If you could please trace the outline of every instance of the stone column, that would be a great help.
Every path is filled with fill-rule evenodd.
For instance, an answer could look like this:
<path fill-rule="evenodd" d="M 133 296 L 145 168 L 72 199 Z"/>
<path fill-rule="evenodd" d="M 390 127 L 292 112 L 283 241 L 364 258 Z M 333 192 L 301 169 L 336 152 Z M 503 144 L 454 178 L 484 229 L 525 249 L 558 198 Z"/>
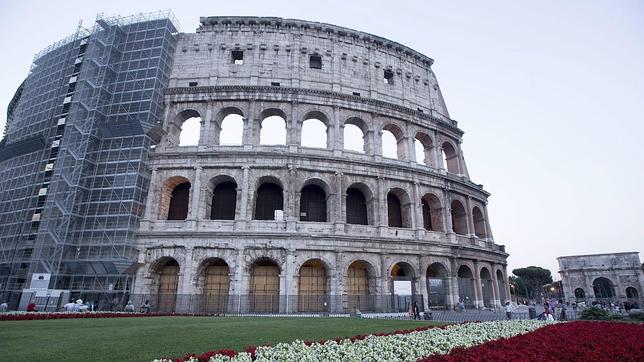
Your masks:
<path fill-rule="evenodd" d="M 420 269 L 419 272 L 419 291 L 423 298 L 423 302 L 424 310 L 429 310 L 429 292 L 427 286 L 427 278 L 426 267 L 424 271 L 423 268 L 422 259 L 419 255 L 418 260 L 418 264 Z"/>
<path fill-rule="evenodd" d="M 409 162 L 411 166 L 413 166 L 417 165 L 417 162 L 415 148 L 415 138 L 411 136 L 406 136 L 408 137 L 405 137 L 406 142 L 407 154 L 407 159 Z"/>
<path fill-rule="evenodd" d="M 468 195 L 466 199 L 466 209 L 467 231 L 467 236 L 472 237 L 476 236 L 475 234 L 475 230 L 474 226 L 473 219 L 471 204 L 471 196 Z"/>
<path fill-rule="evenodd" d="M 506 299 L 511 300 L 511 295 L 510 291 L 509 278 L 507 271 L 507 267 L 505 266 L 503 266 L 503 274 L 504 278 L 503 282 L 505 290 Z"/>
<path fill-rule="evenodd" d="M 159 219 L 158 211 L 158 196 L 161 192 L 158 177 L 158 168 L 153 166 L 151 173 L 149 186 L 147 194 L 146 207 L 145 213 L 146 217 L 145 218 L 149 220 L 155 220 Z M 155 202 L 157 205 L 155 208 Z"/>
<path fill-rule="evenodd" d="M 212 115 L 212 104 L 209 102 L 207 105 L 205 117 L 201 121 L 202 126 L 201 129 L 199 142 L 199 146 L 208 146 L 212 144 L 218 144 L 218 135 L 211 135 L 211 123 L 213 122 Z"/>
<path fill-rule="evenodd" d="M 459 294 L 458 275 L 458 266 L 454 258 L 450 258 L 450 267 L 448 279 L 449 290 L 448 297 L 448 303 L 450 308 L 453 309 L 456 305 L 460 298 Z"/>
<path fill-rule="evenodd" d="M 334 210 L 333 215 L 335 226 L 336 232 L 344 230 L 345 216 L 345 211 L 343 205 L 343 201 L 346 197 L 345 193 L 343 189 L 342 180 L 343 174 L 340 172 L 336 172 L 334 177 L 335 187 L 335 199 L 332 201 Z"/>
<path fill-rule="evenodd" d="M 195 220 L 204 218 L 200 214 L 199 204 L 201 187 L 201 175 L 203 168 L 200 166 L 195 167 L 195 168 L 195 177 L 194 182 L 192 186 L 192 193 L 190 203 L 189 211 L 187 219 Z"/>
<path fill-rule="evenodd" d="M 289 120 L 285 120 L 286 134 L 286 145 L 290 152 L 296 152 L 301 143 L 301 129 L 303 120 L 300 119 L 299 111 L 297 113 L 297 103 L 293 102 L 291 105 L 291 112 Z"/>
<path fill-rule="evenodd" d="M 329 311 L 332 313 L 340 313 L 346 310 L 348 300 L 347 295 L 348 293 L 346 287 L 346 275 L 347 271 L 344 269 L 342 261 L 342 252 L 335 252 L 335 266 L 329 271 L 331 275 L 330 286 L 331 290 L 328 292 L 330 301 L 329 306 Z"/>
<path fill-rule="evenodd" d="M 231 279 L 231 294 L 230 298 L 233 299 L 229 301 L 229 312 L 234 313 L 243 313 L 248 311 L 248 302 L 250 275 L 245 272 L 246 265 L 244 259 L 244 247 L 237 248 L 237 254 L 235 258 L 235 264 L 234 275 Z"/>
<path fill-rule="evenodd" d="M 476 301 L 475 305 L 480 308 L 480 307 L 484 307 L 483 297 L 483 293 L 481 283 L 482 282 L 480 277 L 479 268 L 479 263 L 475 259 L 474 264 L 474 273 L 475 291 L 475 295 Z"/>
<path fill-rule="evenodd" d="M 294 192 L 290 192 L 289 190 L 293 190 L 296 184 L 297 172 L 297 168 L 293 166 L 288 166 L 288 179 L 287 184 L 284 191 L 283 190 L 285 207 L 284 214 L 285 221 L 287 222 L 287 230 L 295 230 L 295 224 L 298 219 L 295 215 L 296 211 L 295 208 L 295 197 Z"/>
<path fill-rule="evenodd" d="M 413 192 L 411 204 L 412 210 L 412 214 L 416 217 L 413 219 L 413 226 L 417 231 L 417 237 L 422 238 L 424 235 L 424 222 L 422 206 L 422 199 L 420 195 L 419 187 L 419 183 L 415 181 L 413 184 Z"/>
<path fill-rule="evenodd" d="M 236 217 L 237 222 L 235 223 L 238 228 L 245 228 L 246 222 L 248 222 L 251 218 L 248 213 L 248 205 L 249 193 L 253 191 L 251 191 L 249 185 L 249 175 L 250 167 L 245 165 L 241 167 L 243 172 L 241 185 L 239 187 L 241 190 L 241 196 L 240 205 L 238 209 L 238 217 Z"/>
<path fill-rule="evenodd" d="M 255 102 L 250 102 L 249 108 L 249 112 L 248 117 L 243 118 L 244 129 L 243 131 L 242 142 L 245 150 L 251 149 L 258 143 L 259 137 L 256 137 L 255 132 L 256 125 L 259 121 L 257 118 L 256 111 L 255 106 L 256 108 Z"/>
<path fill-rule="evenodd" d="M 443 194 L 444 204 L 443 211 L 443 215 L 445 231 L 448 234 L 454 234 L 451 215 L 451 200 L 449 196 L 449 187 L 445 187 Z"/>
<path fill-rule="evenodd" d="M 389 285 L 391 281 L 388 271 L 387 261 L 386 254 L 382 253 L 380 255 L 380 272 L 381 276 L 380 281 L 380 289 L 380 293 L 376 292 L 377 298 L 376 307 L 376 311 L 380 311 L 389 312 L 389 300 L 388 296 L 392 295 L 392 290 L 390 290 Z"/>
<path fill-rule="evenodd" d="M 294 255 L 295 249 L 288 249 L 286 257 L 286 261 L 280 276 L 280 312 L 285 313 L 289 313 L 297 311 L 297 301 L 295 297 L 297 294 L 297 289 L 296 282 L 294 278 L 294 269 L 293 271 Z"/>
<path fill-rule="evenodd" d="M 433 160 L 434 166 L 437 169 L 446 169 L 446 165 L 444 163 L 442 152 L 442 146 L 438 131 L 436 130 L 434 133 L 434 150 L 433 154 L 434 158 Z"/>
<path fill-rule="evenodd" d="M 377 223 L 374 224 L 379 227 L 382 233 L 384 231 L 383 229 L 388 227 L 388 207 L 386 198 L 386 194 L 384 182 L 384 178 L 378 176 L 377 181 L 377 194 L 375 197 L 377 201 L 375 209 L 374 209 L 377 215 Z"/>
<path fill-rule="evenodd" d="M 177 312 L 190 312 L 195 306 L 196 301 L 193 297 L 196 292 L 194 289 L 194 284 L 192 284 L 194 255 L 193 256 L 194 249 L 190 247 L 185 249 L 185 256 L 180 264 L 179 275 L 179 279 L 177 291 L 176 306 L 175 308 Z"/>
<path fill-rule="evenodd" d="M 484 205 L 483 211 L 484 213 L 485 222 L 486 232 L 486 238 L 489 240 L 493 240 L 493 237 L 490 224 L 489 221 L 487 206 L 488 205 Z"/>

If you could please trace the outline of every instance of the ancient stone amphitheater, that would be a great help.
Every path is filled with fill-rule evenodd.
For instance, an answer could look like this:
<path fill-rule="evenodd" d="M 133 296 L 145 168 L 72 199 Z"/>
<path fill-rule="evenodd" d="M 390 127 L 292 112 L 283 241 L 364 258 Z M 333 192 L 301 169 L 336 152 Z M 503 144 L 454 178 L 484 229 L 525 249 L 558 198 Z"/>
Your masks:
<path fill-rule="evenodd" d="M 165 91 L 165 116 L 162 139 L 149 159 L 152 170 L 146 213 L 138 233 L 140 257 L 133 293 L 151 301 L 152 308 L 162 310 L 255 313 L 406 311 L 409 303 L 417 302 L 420 308 L 451 308 L 461 299 L 468 305 L 494 307 L 509 296 L 505 248 L 493 242 L 486 206 L 489 194 L 469 178 L 461 147 L 463 132 L 449 115 L 432 67 L 433 59 L 391 40 L 334 25 L 298 20 L 261 17 L 203 17 L 196 33 L 179 33 L 169 87 Z M 198 141 L 185 141 L 183 133 L 196 128 Z"/>

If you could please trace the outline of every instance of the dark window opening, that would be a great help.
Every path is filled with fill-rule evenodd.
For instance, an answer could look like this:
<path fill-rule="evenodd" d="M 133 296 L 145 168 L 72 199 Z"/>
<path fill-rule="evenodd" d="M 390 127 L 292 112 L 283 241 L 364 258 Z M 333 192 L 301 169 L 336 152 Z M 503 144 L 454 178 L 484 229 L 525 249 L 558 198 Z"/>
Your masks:
<path fill-rule="evenodd" d="M 58 127 L 57 125 L 56 134 L 57 136 L 61 136 L 64 132 L 64 125 L 59 125 Z"/>
<path fill-rule="evenodd" d="M 424 228 L 427 230 L 433 230 L 432 222 L 431 217 L 431 211 L 428 203 L 423 198 L 422 203 L 422 208 L 423 220 Z"/>
<path fill-rule="evenodd" d="M 72 74 L 74 75 L 79 73 L 81 68 L 81 64 L 83 63 L 78 63 L 74 65 L 74 68 Z"/>
<path fill-rule="evenodd" d="M 36 234 L 31 234 L 28 236 L 28 240 L 35 240 L 37 236 Z"/>
<path fill-rule="evenodd" d="M 355 188 L 351 188 L 347 190 L 346 203 L 346 213 L 347 223 L 350 224 L 368 225 L 367 210 L 366 200 L 362 192 Z"/>
<path fill-rule="evenodd" d="M 69 84 L 67 93 L 69 94 L 74 92 L 76 87 L 77 83 L 72 83 L 70 84 Z"/>
<path fill-rule="evenodd" d="M 239 65 L 243 64 L 244 60 L 243 59 L 243 51 L 239 50 L 233 50 L 232 53 L 232 63 L 235 64 Z"/>
<path fill-rule="evenodd" d="M 394 75 L 393 71 L 389 70 L 384 70 L 384 79 L 383 79 L 385 84 L 393 85 L 394 83 Z"/>
<path fill-rule="evenodd" d="M 198 82 L 189 82 L 189 86 L 192 87 L 196 87 L 198 84 Z"/>
<path fill-rule="evenodd" d="M 213 220 L 234 220 L 235 218 L 237 191 L 237 185 L 233 182 L 224 182 L 217 185 L 213 191 L 211 212 L 210 219 Z"/>
<path fill-rule="evenodd" d="M 86 52 L 87 44 L 84 44 L 80 45 L 79 51 L 79 55 L 81 55 L 85 53 Z"/>
<path fill-rule="evenodd" d="M 44 195 L 40 196 L 39 195 L 37 202 L 37 207 L 41 207 L 44 206 L 46 200 L 46 196 Z"/>
<path fill-rule="evenodd" d="M 279 87 L 280 85 L 280 83 L 278 82 L 271 82 L 271 86 L 274 86 Z"/>
<path fill-rule="evenodd" d="M 24 249 L 23 253 L 23 257 L 26 258 L 30 258 L 32 256 L 33 250 L 34 249 L 29 248 L 28 249 Z"/>
<path fill-rule="evenodd" d="M 313 69 L 322 69 L 322 60 L 321 56 L 317 55 L 311 55 L 309 60 L 310 68 Z"/>
<path fill-rule="evenodd" d="M 356 92 L 351 93 L 355 96 L 361 96 L 361 93 L 357 92 Z"/>
<path fill-rule="evenodd" d="M 70 103 L 67 103 L 63 105 L 63 108 L 61 113 L 69 113 L 70 105 Z"/>
<path fill-rule="evenodd" d="M 300 207 L 300 221 L 327 222 L 326 197 L 326 193 L 319 187 L 314 185 L 310 185 L 303 188 L 301 192 Z"/>
<path fill-rule="evenodd" d="M 275 220 L 275 210 L 283 210 L 283 194 L 282 189 L 279 185 L 272 183 L 265 183 L 260 186 L 257 191 L 257 198 L 255 208 L 255 220 Z"/>
<path fill-rule="evenodd" d="M 388 227 L 402 227 L 402 218 L 401 205 L 399 200 L 397 196 L 392 193 L 388 193 L 387 197 L 388 213 Z"/>
<path fill-rule="evenodd" d="M 189 199 L 191 184 L 187 182 L 177 185 L 172 192 L 171 197 L 168 214 L 168 220 L 184 220 L 187 218 L 189 202 Z"/>

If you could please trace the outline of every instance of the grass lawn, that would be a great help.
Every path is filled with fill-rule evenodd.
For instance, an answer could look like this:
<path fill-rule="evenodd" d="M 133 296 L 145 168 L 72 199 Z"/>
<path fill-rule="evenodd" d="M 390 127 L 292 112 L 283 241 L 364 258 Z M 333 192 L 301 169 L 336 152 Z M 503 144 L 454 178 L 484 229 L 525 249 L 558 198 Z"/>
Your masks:
<path fill-rule="evenodd" d="M 225 348 L 243 350 L 246 346 L 306 339 L 318 340 L 411 328 L 435 323 L 418 321 L 396 320 L 379 320 L 348 318 L 264 318 L 242 317 L 151 317 L 147 318 L 83 319 L 29 321 L 0 321 L 0 360 L 13 361 L 21 360 L 38 361 L 148 361 L 163 356 L 182 356 L 190 352 L 200 353 L 210 350 Z"/>

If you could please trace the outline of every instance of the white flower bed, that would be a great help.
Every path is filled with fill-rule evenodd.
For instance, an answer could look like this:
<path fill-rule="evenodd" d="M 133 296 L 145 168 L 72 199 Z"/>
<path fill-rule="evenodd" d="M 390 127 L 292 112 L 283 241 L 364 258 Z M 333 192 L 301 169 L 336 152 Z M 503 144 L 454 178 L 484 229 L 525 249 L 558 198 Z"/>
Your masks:
<path fill-rule="evenodd" d="M 300 362 L 327 361 L 414 361 L 419 358 L 437 353 L 444 354 L 456 347 L 469 347 L 500 338 L 506 338 L 529 332 L 544 326 L 547 322 L 532 320 L 512 320 L 462 324 L 450 326 L 443 329 L 436 328 L 404 334 L 397 334 L 385 336 L 377 336 L 371 335 L 362 340 L 351 341 L 345 338 L 340 344 L 331 339 L 323 344 L 315 343 L 308 346 L 302 341 L 298 340 L 288 343 L 280 343 L 272 347 L 256 347 L 256 361 L 296 361 Z M 243 352 L 232 358 L 224 356 L 211 357 L 210 362 L 222 362 L 226 361 L 245 362 L 252 360 L 250 354 Z M 163 360 L 154 360 L 158 362 Z"/>

